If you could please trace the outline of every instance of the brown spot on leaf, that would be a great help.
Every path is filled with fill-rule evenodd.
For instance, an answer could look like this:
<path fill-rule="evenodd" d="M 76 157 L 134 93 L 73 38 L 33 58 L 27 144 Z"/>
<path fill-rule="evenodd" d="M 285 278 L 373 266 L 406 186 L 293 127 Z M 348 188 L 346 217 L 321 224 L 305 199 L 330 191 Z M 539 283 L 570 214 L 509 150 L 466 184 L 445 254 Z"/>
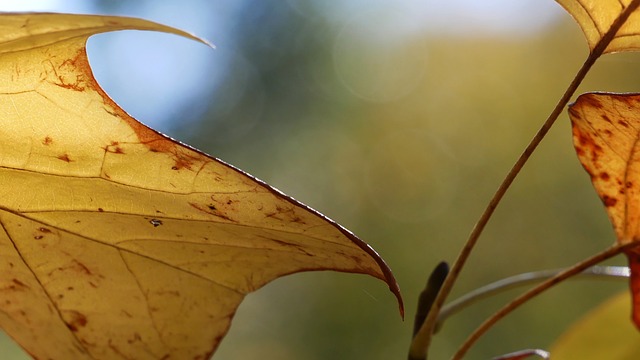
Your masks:
<path fill-rule="evenodd" d="M 627 128 L 629 127 L 629 125 L 627 121 L 623 120 L 618 120 L 618 124 L 619 124 L 624 127 Z"/>
<path fill-rule="evenodd" d="M 61 77 L 58 78 L 59 82 L 54 83 L 54 84 L 63 88 L 81 92 L 85 90 L 85 87 L 81 86 L 81 82 L 79 80 L 75 80 L 77 81 L 73 83 L 65 83 L 66 80 Z"/>
<path fill-rule="evenodd" d="M 49 274 L 50 275 L 57 271 L 66 272 L 73 272 L 75 276 L 79 273 L 83 275 L 91 276 L 95 277 L 92 271 L 84 264 L 75 259 L 74 259 L 67 265 L 58 267 Z M 97 277 L 104 277 L 98 274 Z"/>
<path fill-rule="evenodd" d="M 617 199 L 613 197 L 607 196 L 609 195 L 604 195 L 602 198 L 602 200 L 605 206 L 607 207 L 611 207 L 616 205 L 617 201 Z"/>
<path fill-rule="evenodd" d="M 104 91 L 95 80 L 91 79 L 93 81 L 86 81 L 83 85 L 90 88 L 101 96 L 104 106 L 104 111 L 124 121 L 135 133 L 140 143 L 144 145 L 152 152 L 158 152 L 175 153 L 179 145 L 152 129 L 139 122 L 130 116 L 117 105 Z M 71 65 L 83 74 L 87 74 L 91 76 L 92 72 L 90 67 L 85 48 L 81 48 L 74 59 L 67 61 L 67 65 Z"/>
<path fill-rule="evenodd" d="M 42 144 L 45 145 L 51 145 L 53 141 L 53 139 L 51 137 L 47 136 L 42 140 Z"/>
<path fill-rule="evenodd" d="M 587 102 L 589 106 L 594 107 L 592 108 L 602 109 L 603 107 L 602 103 L 596 98 L 592 96 L 585 96 L 583 99 L 583 101 Z"/>
<path fill-rule="evenodd" d="M 223 213 L 214 208 L 215 209 L 211 209 L 211 205 L 200 205 L 189 201 L 189 205 L 198 210 L 207 214 L 215 216 L 228 221 L 235 222 L 235 221 Z"/>
<path fill-rule="evenodd" d="M 15 278 L 12 279 L 12 284 L 7 287 L 11 290 L 24 290 L 29 289 L 29 286 L 28 286 L 21 281 Z"/>
<path fill-rule="evenodd" d="M 131 338 L 127 340 L 128 344 L 133 344 L 133 343 L 141 341 L 142 339 L 139 333 L 138 334 L 137 332 L 133 334 L 132 338 Z"/>
<path fill-rule="evenodd" d="M 586 154 L 590 154 L 594 167 L 599 167 L 598 161 L 599 157 L 603 150 L 601 146 L 594 141 L 590 134 L 583 132 L 576 128 L 574 128 L 574 137 L 577 141 L 579 145 L 575 145 L 576 150 L 579 156 L 583 156 Z"/>
<path fill-rule="evenodd" d="M 177 147 L 170 152 L 172 156 L 175 163 L 172 167 L 172 170 L 183 170 L 181 169 L 193 170 L 194 164 L 198 161 L 202 161 L 202 158 L 194 155 L 181 149 Z"/>
<path fill-rule="evenodd" d="M 91 84 L 87 81 L 86 74 L 91 74 L 91 72 L 87 71 L 88 63 L 84 49 L 83 49 L 77 53 L 75 57 L 71 58 L 65 60 L 56 67 L 55 65 L 52 70 L 56 78 L 53 84 L 66 89 L 81 92 L 85 90 Z"/>
<path fill-rule="evenodd" d="M 310 257 L 314 256 L 314 254 L 306 250 L 304 246 L 301 246 L 297 244 L 291 243 L 274 238 L 259 236 L 260 237 L 267 240 L 271 241 L 274 243 L 286 248 L 290 248 L 294 249 L 300 253 Z"/>
<path fill-rule="evenodd" d="M 584 146 L 593 142 L 592 139 L 582 132 L 580 132 L 576 135 L 578 135 L 578 141 L 581 146 Z"/>
<path fill-rule="evenodd" d="M 110 145 L 105 146 L 103 149 L 107 152 L 115 154 L 123 154 L 125 153 L 122 147 L 119 146 L 119 142 L 115 141 L 111 141 Z"/>
<path fill-rule="evenodd" d="M 86 326 L 87 320 L 86 316 L 79 312 L 74 310 L 70 310 L 66 312 L 65 321 L 67 326 L 71 331 L 76 332 L 81 328 Z"/>
<path fill-rule="evenodd" d="M 601 117 L 604 121 L 608 123 L 612 123 L 611 119 L 605 114 L 602 114 Z"/>
<path fill-rule="evenodd" d="M 88 267 L 82 263 L 74 259 L 73 261 L 75 265 L 76 266 L 73 266 L 81 272 L 87 275 L 92 275 L 92 273 Z"/>
<path fill-rule="evenodd" d="M 37 229 L 37 231 L 34 236 L 34 239 L 38 240 L 43 239 L 46 234 L 49 234 L 53 232 L 49 229 L 44 227 L 41 227 Z"/>
<path fill-rule="evenodd" d="M 58 159 L 64 161 L 68 163 L 74 161 L 70 159 L 69 155 L 65 153 L 57 156 Z"/>
<path fill-rule="evenodd" d="M 300 224 L 305 224 L 304 220 L 297 214 L 294 207 L 283 207 L 279 205 L 274 206 L 276 211 L 264 213 L 265 217 L 277 219 L 283 221 L 287 221 Z"/>
<path fill-rule="evenodd" d="M 607 181 L 610 179 L 610 175 L 606 172 L 601 172 L 599 176 L 602 180 Z"/>

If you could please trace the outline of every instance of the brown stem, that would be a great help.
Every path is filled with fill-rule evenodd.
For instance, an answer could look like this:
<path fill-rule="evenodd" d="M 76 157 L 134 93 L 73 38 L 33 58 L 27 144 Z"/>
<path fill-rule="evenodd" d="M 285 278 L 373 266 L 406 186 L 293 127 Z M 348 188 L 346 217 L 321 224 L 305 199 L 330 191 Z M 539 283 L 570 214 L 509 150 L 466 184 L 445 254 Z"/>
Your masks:
<path fill-rule="evenodd" d="M 497 322 L 511 312 L 529 300 L 552 287 L 594 265 L 621 253 L 625 249 L 638 245 L 638 243 L 631 243 L 623 245 L 615 245 L 597 254 L 578 263 L 536 286 L 530 290 L 519 296 L 495 313 L 481 324 L 465 341 L 459 348 L 451 360 L 457 360 L 461 359 L 476 341 Z"/>
<path fill-rule="evenodd" d="M 595 61 L 594 57 L 589 56 L 550 115 L 513 166 L 495 193 L 470 234 L 468 239 L 454 263 L 448 276 L 445 280 L 427 318 L 414 339 L 410 352 L 415 359 L 426 359 L 426 352 L 430 344 L 431 337 L 437 319 L 437 315 L 453 286 L 485 227 L 504 195 L 518 174 L 559 116 Z"/>
<path fill-rule="evenodd" d="M 439 312 L 473 249 L 490 218 L 506 192 L 523 167 L 555 122 L 586 75 L 597 59 L 601 56 L 620 28 L 628 18 L 631 13 L 640 5 L 640 0 L 633 0 L 624 10 L 592 50 L 588 57 L 551 113 L 511 169 L 495 193 L 471 232 L 467 241 L 458 256 L 442 286 L 423 325 L 414 338 L 411 344 L 409 353 L 411 358 L 418 359 L 426 359 L 428 350 Z"/>

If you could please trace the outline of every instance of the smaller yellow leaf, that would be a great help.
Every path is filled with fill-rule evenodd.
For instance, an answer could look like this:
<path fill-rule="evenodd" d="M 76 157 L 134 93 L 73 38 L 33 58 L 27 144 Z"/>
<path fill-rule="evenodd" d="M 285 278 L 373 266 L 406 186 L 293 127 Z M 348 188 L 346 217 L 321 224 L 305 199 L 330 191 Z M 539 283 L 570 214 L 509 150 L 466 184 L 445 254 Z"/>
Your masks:
<path fill-rule="evenodd" d="M 569 113 L 572 123 L 573 139 L 578 158 L 589 175 L 596 191 L 606 209 L 615 231 L 618 244 L 622 245 L 640 242 L 640 146 L 640 94 L 624 94 L 588 93 L 580 96 L 569 108 Z M 625 249 L 631 271 L 630 288 L 634 301 L 633 321 L 640 330 L 640 248 Z"/>
<path fill-rule="evenodd" d="M 628 6 L 637 6 L 637 0 L 634 5 L 632 0 L 556 0 L 576 21 L 581 28 L 587 40 L 590 50 L 593 50 L 598 43 Z M 640 50 L 640 12 L 637 8 L 631 14 L 618 31 L 603 53 L 608 53 L 626 51 L 635 51 Z"/>
<path fill-rule="evenodd" d="M 575 359 L 588 360 L 631 360 L 640 359 L 640 334 L 627 319 L 631 307 L 628 293 L 624 292 L 610 299 L 593 310 L 571 326 L 554 344 L 550 352 L 553 360 L 571 360 Z"/>

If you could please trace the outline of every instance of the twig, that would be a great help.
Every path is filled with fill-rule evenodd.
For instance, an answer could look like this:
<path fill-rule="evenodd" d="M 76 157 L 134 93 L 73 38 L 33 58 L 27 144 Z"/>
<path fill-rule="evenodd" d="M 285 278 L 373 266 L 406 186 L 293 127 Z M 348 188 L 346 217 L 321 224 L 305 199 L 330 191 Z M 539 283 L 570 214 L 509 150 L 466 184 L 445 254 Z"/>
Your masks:
<path fill-rule="evenodd" d="M 465 308 L 481 300 L 495 295 L 499 293 L 519 287 L 542 281 L 554 277 L 560 273 L 565 269 L 555 269 L 524 273 L 512 276 L 492 283 L 472 291 L 449 303 L 444 305 L 439 315 L 434 333 L 437 333 L 442 327 L 445 320 Z M 630 271 L 628 267 L 624 266 L 593 266 L 576 275 L 576 278 L 580 277 L 616 279 L 621 278 L 627 279 L 630 275 Z"/>
<path fill-rule="evenodd" d="M 426 353 L 429 346 L 439 311 L 444 303 L 475 245 L 497 206 L 508 189 L 533 152 L 537 147 L 556 120 L 581 82 L 584 78 L 595 61 L 595 58 L 589 57 L 583 65 L 548 118 L 504 179 L 473 229 L 467 241 L 461 250 L 433 305 L 432 310 L 417 335 L 410 349 L 410 354 L 417 359 L 426 359 Z"/>
<path fill-rule="evenodd" d="M 496 323 L 505 316 L 532 298 L 547 290 L 557 284 L 571 277 L 580 273 L 587 268 L 599 263 L 607 259 L 619 254 L 624 250 L 631 247 L 638 246 L 638 242 L 621 245 L 615 245 L 591 257 L 586 259 L 563 271 L 514 299 L 483 322 L 465 341 L 459 348 L 451 360 L 460 360 L 477 340 Z"/>
<path fill-rule="evenodd" d="M 440 291 L 433 304 L 432 309 L 427 318 L 412 342 L 409 352 L 410 356 L 416 359 L 426 359 L 434 328 L 437 320 L 437 316 L 482 232 L 507 190 L 539 144 L 553 125 L 588 72 L 595 62 L 602 54 L 631 13 L 640 5 L 640 0 L 633 0 L 615 21 L 593 49 L 549 116 L 506 176 L 471 232 L 467 241 L 461 250 L 448 276 L 445 280 Z"/>

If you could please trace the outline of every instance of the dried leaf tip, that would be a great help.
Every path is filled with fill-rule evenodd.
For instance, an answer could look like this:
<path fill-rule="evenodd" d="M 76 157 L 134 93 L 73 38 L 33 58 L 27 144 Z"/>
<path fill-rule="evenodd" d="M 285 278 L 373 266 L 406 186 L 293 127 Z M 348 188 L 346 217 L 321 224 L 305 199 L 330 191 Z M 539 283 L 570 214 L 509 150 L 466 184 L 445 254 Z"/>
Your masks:
<path fill-rule="evenodd" d="M 215 49 L 213 44 L 202 38 L 188 32 L 169 26 L 138 18 L 114 16 L 74 14 L 40 13 L 1 13 L 0 18 L 0 53 L 16 52 L 55 44 L 73 39 L 85 39 L 96 34 L 114 31 L 129 30 L 155 31 L 178 35 L 204 44 Z"/>

